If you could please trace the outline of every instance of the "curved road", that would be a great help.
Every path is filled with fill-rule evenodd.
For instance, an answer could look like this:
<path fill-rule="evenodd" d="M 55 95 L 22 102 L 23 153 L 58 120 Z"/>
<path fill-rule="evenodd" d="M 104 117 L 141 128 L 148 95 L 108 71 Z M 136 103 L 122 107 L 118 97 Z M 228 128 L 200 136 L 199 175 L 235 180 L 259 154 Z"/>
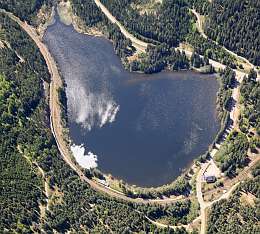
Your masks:
<path fill-rule="evenodd" d="M 201 234 L 206 233 L 206 209 L 216 202 L 222 199 L 227 198 L 230 196 L 239 183 L 237 183 L 231 187 L 231 189 L 225 194 L 224 194 L 218 199 L 209 203 L 206 203 L 203 198 L 202 189 L 202 177 L 210 163 L 204 163 L 201 167 L 196 179 L 196 186 L 197 198 L 200 205 L 201 213 L 200 217 L 201 219 Z M 237 128 L 237 123 L 239 115 L 239 108 L 238 106 L 240 94 L 239 93 L 239 87 L 242 81 L 244 76 L 247 74 L 236 69 L 234 69 L 236 75 L 236 79 L 238 84 L 232 91 L 232 97 L 235 101 L 235 104 L 230 113 L 230 117 L 233 121 L 231 128 Z M 129 33 L 127 31 L 122 25 L 108 10 L 99 0 L 94 0 L 96 4 L 108 18 L 112 23 L 116 23 L 119 27 L 122 33 L 128 38 L 132 41 L 133 45 L 138 49 L 136 46 L 136 38 Z M 203 29 L 201 20 L 199 14 L 194 10 L 191 12 L 196 15 L 198 29 L 204 38 L 208 38 Z M 252 68 L 256 70 L 254 65 L 252 64 L 246 59 L 223 47 L 225 50 L 237 58 L 242 60 L 246 63 Z M 222 70 L 226 68 L 226 66 L 216 61 L 209 59 L 209 63 L 217 70 Z M 191 57 L 192 53 L 191 51 L 185 50 L 181 48 L 175 48 L 183 52 L 189 57 Z M 152 220 L 149 220 L 154 224 L 165 227 L 164 225 L 156 222 Z M 212 157 L 214 156 L 217 151 L 216 149 L 213 149 L 211 153 Z M 172 228 L 176 228 L 175 226 Z M 140 40 L 137 41 L 140 42 Z"/>
<path fill-rule="evenodd" d="M 50 85 L 50 108 L 51 112 L 50 116 L 51 130 L 56 141 L 59 150 L 63 159 L 79 176 L 82 180 L 88 183 L 94 190 L 128 202 L 133 202 L 143 204 L 169 204 L 180 200 L 187 199 L 180 196 L 174 199 L 152 200 L 135 199 L 128 197 L 122 193 L 105 186 L 101 185 L 86 177 L 77 165 L 72 161 L 67 144 L 64 140 L 62 121 L 60 115 L 61 111 L 58 96 L 57 89 L 62 86 L 62 81 L 59 74 L 58 69 L 54 60 L 47 48 L 42 42 L 34 29 L 26 23 L 23 22 L 18 18 L 12 14 L 1 10 L 7 14 L 22 27 L 37 45 L 45 60 L 49 71 L 52 77 Z M 196 184 L 197 196 L 201 209 L 201 213 L 200 217 L 202 221 L 201 228 L 201 233 L 205 233 L 206 229 L 206 209 L 218 200 L 229 197 L 232 192 L 237 185 L 236 184 L 225 194 L 218 199 L 210 203 L 206 203 L 203 198 L 201 187 L 202 177 L 209 163 L 203 164 L 196 179 Z M 94 0 L 97 5 L 109 19 L 113 23 L 117 24 L 124 35 L 131 40 L 133 44 L 138 50 L 143 51 L 147 48 L 148 44 L 136 38 L 129 33 L 127 31 L 100 2 L 99 0 Z M 209 62 L 215 69 L 224 69 L 226 66 L 211 59 Z M 233 70 L 236 72 L 236 78 L 238 82 L 241 82 L 246 73 L 237 70 Z M 238 102 L 239 95 L 239 91 L 237 86 L 237 90 L 233 89 L 232 97 Z M 230 114 L 231 118 L 236 119 L 236 111 L 237 105 L 235 105 Z M 192 52 L 181 49 L 180 50 L 185 52 L 187 56 L 191 56 Z M 157 225 L 164 225 L 151 220 L 150 221 Z M 186 225 L 182 225 L 180 226 L 186 227 Z M 174 225 L 173 228 L 177 228 Z"/>
<path fill-rule="evenodd" d="M 201 19 L 201 15 L 194 10 L 196 9 L 191 9 L 191 12 L 196 16 L 197 20 L 196 25 L 199 32 L 206 40 L 208 38 L 204 32 Z"/>
<path fill-rule="evenodd" d="M 245 63 L 252 69 L 256 70 L 255 66 L 250 62 L 249 61 L 249 60 L 243 57 L 238 55 L 232 51 L 221 45 L 215 41 L 211 39 L 212 42 L 219 46 L 220 46 L 229 53 L 238 59 L 242 60 Z M 197 19 L 197 24 L 196 22 L 197 28 L 199 32 L 204 38 L 208 39 L 208 37 L 205 33 L 201 19 L 201 15 L 197 12 L 196 11 L 195 9 L 191 9 L 191 12 L 195 15 Z"/>
<path fill-rule="evenodd" d="M 148 43 L 142 41 L 138 39 L 126 30 L 124 26 L 112 15 L 109 11 L 100 1 L 101 0 L 94 0 L 95 3 L 101 10 L 111 22 L 111 23 L 115 24 L 119 27 L 121 32 L 126 38 L 130 39 L 134 47 L 138 50 L 142 52 L 145 52 L 146 48 L 147 50 Z"/>
<path fill-rule="evenodd" d="M 49 72 L 51 76 L 49 105 L 50 105 L 50 118 L 51 130 L 56 142 L 58 148 L 61 155 L 63 159 L 79 176 L 81 180 L 86 182 L 95 190 L 102 193 L 107 194 L 112 197 L 123 200 L 129 202 L 141 204 L 162 204 L 160 205 L 170 204 L 180 200 L 184 200 L 189 199 L 183 196 L 179 196 L 175 198 L 159 199 L 138 199 L 129 197 L 124 194 L 109 187 L 99 184 L 92 180 L 86 177 L 76 163 L 72 161 L 71 157 L 71 153 L 69 149 L 67 144 L 64 139 L 63 129 L 61 117 L 61 110 L 57 91 L 59 87 L 62 87 L 62 82 L 56 63 L 45 44 L 41 40 L 41 39 L 37 34 L 34 28 L 33 28 L 25 22 L 23 22 L 17 17 L 10 13 L 0 9 L 0 11 L 8 15 L 12 19 L 19 24 L 24 31 L 31 37 L 36 44 L 44 58 L 46 62 Z"/>

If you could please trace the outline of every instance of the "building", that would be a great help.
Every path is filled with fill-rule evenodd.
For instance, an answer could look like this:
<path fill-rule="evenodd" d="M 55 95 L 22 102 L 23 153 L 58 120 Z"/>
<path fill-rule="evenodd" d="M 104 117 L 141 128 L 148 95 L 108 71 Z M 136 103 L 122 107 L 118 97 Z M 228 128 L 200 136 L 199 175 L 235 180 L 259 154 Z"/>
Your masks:
<path fill-rule="evenodd" d="M 212 183 L 216 182 L 216 177 L 214 176 L 205 176 L 204 178 L 207 183 Z"/>
<path fill-rule="evenodd" d="M 109 187 L 109 183 L 105 180 L 97 179 L 97 182 L 107 187 Z"/>

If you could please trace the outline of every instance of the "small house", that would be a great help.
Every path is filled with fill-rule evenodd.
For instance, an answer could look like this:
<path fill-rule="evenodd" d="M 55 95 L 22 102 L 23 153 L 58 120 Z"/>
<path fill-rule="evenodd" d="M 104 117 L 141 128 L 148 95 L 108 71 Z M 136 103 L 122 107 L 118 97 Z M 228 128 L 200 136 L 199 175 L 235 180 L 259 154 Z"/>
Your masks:
<path fill-rule="evenodd" d="M 107 187 L 109 187 L 109 183 L 105 180 L 97 179 L 97 182 Z"/>
<path fill-rule="evenodd" d="M 214 176 L 205 176 L 205 181 L 208 183 L 212 183 L 216 182 L 216 177 Z"/>

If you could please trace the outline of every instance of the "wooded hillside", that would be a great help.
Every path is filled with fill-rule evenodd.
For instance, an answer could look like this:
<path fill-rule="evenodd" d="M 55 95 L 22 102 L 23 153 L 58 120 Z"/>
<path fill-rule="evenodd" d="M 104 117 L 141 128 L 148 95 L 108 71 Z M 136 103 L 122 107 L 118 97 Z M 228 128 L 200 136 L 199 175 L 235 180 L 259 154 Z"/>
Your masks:
<path fill-rule="evenodd" d="M 209 8 L 205 29 L 208 36 L 222 45 L 238 54 L 247 58 L 254 64 L 259 66 L 260 64 L 260 1 L 256 0 L 214 0 Z"/>
<path fill-rule="evenodd" d="M 116 200 L 94 191 L 87 184 L 82 182 L 72 169 L 64 162 L 59 153 L 54 139 L 50 129 L 48 103 L 44 91 L 43 82 L 47 88 L 50 78 L 44 59 L 34 43 L 21 28 L 4 14 L 0 14 L 1 33 L 1 41 L 3 46 L 0 50 L 0 114 L 0 130 L 1 134 L 0 141 L 0 188 L 0 213 L 0 229 L 8 233 L 39 233 L 43 231 L 47 233 L 64 233 L 69 231 L 78 233 L 83 231 L 97 233 L 121 233 L 144 232 L 187 234 L 184 229 L 174 231 L 158 229 L 147 220 L 144 215 L 156 209 L 162 210 L 166 208 L 150 206 L 140 206 Z M 181 217 L 184 222 L 185 216 L 189 214 L 190 206 L 184 205 L 185 209 Z M 176 210 L 175 205 L 166 207 L 170 210 Z M 154 219 L 158 217 L 153 215 Z"/>

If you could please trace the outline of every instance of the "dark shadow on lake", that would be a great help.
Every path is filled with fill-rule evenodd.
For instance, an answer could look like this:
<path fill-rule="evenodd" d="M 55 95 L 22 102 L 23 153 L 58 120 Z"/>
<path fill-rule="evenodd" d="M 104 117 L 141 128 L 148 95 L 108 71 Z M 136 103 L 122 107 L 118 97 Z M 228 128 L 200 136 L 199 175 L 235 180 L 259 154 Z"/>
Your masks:
<path fill-rule="evenodd" d="M 99 170 L 131 183 L 143 186 L 156 186 L 170 182 L 180 174 L 182 169 L 188 166 L 194 158 L 205 152 L 217 133 L 219 126 L 216 116 L 215 106 L 218 84 L 213 75 L 203 75 L 192 72 L 164 72 L 151 75 L 131 73 L 124 70 L 119 59 L 115 54 L 111 43 L 103 38 L 89 36 L 77 33 L 71 26 L 66 26 L 58 21 L 47 29 L 44 40 L 56 60 L 67 85 L 69 124 L 71 138 L 76 145 L 84 144 L 85 148 L 97 155 Z"/>

